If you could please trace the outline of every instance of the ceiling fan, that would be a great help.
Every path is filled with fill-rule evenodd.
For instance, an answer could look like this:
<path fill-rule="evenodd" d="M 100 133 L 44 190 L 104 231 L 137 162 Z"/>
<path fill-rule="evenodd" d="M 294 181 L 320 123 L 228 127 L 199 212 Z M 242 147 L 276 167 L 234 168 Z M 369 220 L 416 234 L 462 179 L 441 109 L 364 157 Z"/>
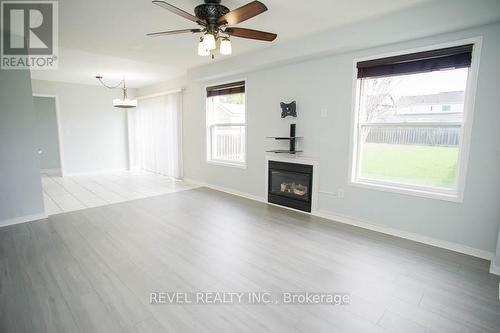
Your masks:
<path fill-rule="evenodd" d="M 151 2 L 171 12 L 198 24 L 201 28 L 191 29 L 187 29 L 148 33 L 147 36 L 154 37 L 186 33 L 201 33 L 198 45 L 198 55 L 205 56 L 213 55 L 212 51 L 217 48 L 217 41 L 220 45 L 219 50 L 222 55 L 230 55 L 232 52 L 230 37 L 237 37 L 271 42 L 276 39 L 277 34 L 250 29 L 235 27 L 231 26 L 240 23 L 267 11 L 267 7 L 262 3 L 258 1 L 253 1 L 232 11 L 228 8 L 220 4 L 221 0 L 204 0 L 204 3 L 195 7 L 193 15 L 164 1 L 156 0 Z"/>

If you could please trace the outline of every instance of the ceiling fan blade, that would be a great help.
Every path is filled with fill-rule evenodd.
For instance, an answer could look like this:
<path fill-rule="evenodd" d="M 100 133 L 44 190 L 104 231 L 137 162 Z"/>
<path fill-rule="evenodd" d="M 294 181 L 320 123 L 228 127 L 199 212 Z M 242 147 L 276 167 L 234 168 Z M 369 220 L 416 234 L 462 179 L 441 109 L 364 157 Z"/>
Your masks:
<path fill-rule="evenodd" d="M 262 13 L 267 11 L 267 7 L 262 3 L 258 1 L 253 1 L 243 6 L 231 11 L 227 13 L 223 16 L 219 18 L 217 23 L 221 25 L 221 24 L 234 25 L 249 19 Z"/>
<path fill-rule="evenodd" d="M 171 12 L 189 20 L 197 23 L 201 25 L 205 25 L 207 24 L 205 20 L 200 19 L 193 15 L 168 3 L 164 1 L 154 0 L 152 3 L 170 11 Z"/>
<path fill-rule="evenodd" d="M 224 32 L 232 36 L 243 38 L 259 40 L 266 41 L 272 41 L 276 39 L 277 35 L 277 34 L 266 32 L 255 30 L 243 28 L 233 28 L 229 27 L 224 30 Z"/>
<path fill-rule="evenodd" d="M 178 30 L 166 31 L 160 32 L 148 33 L 145 35 L 152 37 L 158 37 L 162 36 L 178 34 L 187 33 L 197 33 L 201 32 L 201 29 L 181 29 L 183 30 Z"/>

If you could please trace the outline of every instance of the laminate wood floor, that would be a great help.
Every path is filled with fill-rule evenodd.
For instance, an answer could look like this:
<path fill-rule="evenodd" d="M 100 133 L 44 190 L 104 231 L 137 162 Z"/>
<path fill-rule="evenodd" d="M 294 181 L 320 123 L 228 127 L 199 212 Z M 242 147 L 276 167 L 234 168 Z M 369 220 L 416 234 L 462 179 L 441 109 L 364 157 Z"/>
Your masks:
<path fill-rule="evenodd" d="M 199 186 L 183 181 L 178 181 L 168 177 L 152 173 L 141 171 L 118 171 L 116 172 L 110 172 L 76 176 L 69 176 L 63 177 L 47 174 L 42 174 L 42 180 L 44 201 L 45 209 L 48 215 L 51 215 L 121 202 L 165 194 L 194 188 Z"/>
<path fill-rule="evenodd" d="M 185 191 L 55 215 L 43 220 L 0 228 L 0 332 L 107 332 L 428 332 L 500 332 L 499 277 L 487 273 L 488 261 L 333 222 L 204 188 Z M 349 293 L 350 305 L 219 304 L 150 304 L 150 292 L 178 292 L 269 292 L 277 295 L 283 292 L 312 292 Z"/>

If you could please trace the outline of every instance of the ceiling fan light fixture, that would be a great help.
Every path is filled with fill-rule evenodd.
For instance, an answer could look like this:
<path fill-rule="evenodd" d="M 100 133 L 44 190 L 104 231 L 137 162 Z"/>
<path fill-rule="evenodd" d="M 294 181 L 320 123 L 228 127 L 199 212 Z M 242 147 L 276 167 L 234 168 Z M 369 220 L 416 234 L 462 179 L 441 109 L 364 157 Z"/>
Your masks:
<path fill-rule="evenodd" d="M 216 43 L 214 35 L 211 33 L 206 33 L 203 37 L 203 41 L 204 45 L 207 50 L 214 50 L 216 47 Z"/>
<path fill-rule="evenodd" d="M 232 53 L 232 47 L 230 39 L 226 37 L 224 38 L 223 38 L 220 44 L 220 54 L 225 55 L 231 55 Z"/>
<path fill-rule="evenodd" d="M 210 51 L 207 49 L 206 48 L 203 41 L 203 38 L 200 38 L 200 40 L 198 44 L 198 55 L 201 56 L 208 56 L 210 55 Z"/>
<path fill-rule="evenodd" d="M 269 9 L 260 1 L 254 0 L 244 5 L 232 10 L 221 4 L 221 0 L 203 0 L 203 4 L 197 5 L 194 9 L 194 15 L 167 2 L 169 0 L 152 0 L 152 3 L 168 11 L 192 22 L 197 24 L 200 28 L 192 29 L 194 28 L 148 33 L 147 36 L 154 37 L 173 35 L 187 33 L 202 33 L 198 47 L 198 56 L 210 56 L 213 60 L 215 51 L 218 47 L 221 55 L 232 55 L 232 46 L 229 37 L 240 38 L 270 42 L 274 41 L 277 37 L 277 34 L 258 30 L 244 28 L 234 27 L 234 25 L 241 23 L 265 12 Z"/>

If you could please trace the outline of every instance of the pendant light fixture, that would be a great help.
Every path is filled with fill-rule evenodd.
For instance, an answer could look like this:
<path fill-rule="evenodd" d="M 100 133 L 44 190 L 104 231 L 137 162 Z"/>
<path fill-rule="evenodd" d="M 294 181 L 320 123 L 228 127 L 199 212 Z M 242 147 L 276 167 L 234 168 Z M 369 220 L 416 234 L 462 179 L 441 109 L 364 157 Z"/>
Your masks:
<path fill-rule="evenodd" d="M 110 86 L 106 85 L 103 81 L 103 77 L 101 76 L 96 76 L 96 77 L 103 86 L 109 89 L 114 89 L 118 88 L 123 85 L 124 86 L 119 89 L 122 89 L 123 94 L 122 98 L 119 98 L 113 99 L 113 106 L 119 108 L 133 108 L 137 106 L 137 100 L 135 99 L 129 99 L 127 95 L 127 90 L 125 78 L 121 80 L 118 84 L 114 86 Z"/>

